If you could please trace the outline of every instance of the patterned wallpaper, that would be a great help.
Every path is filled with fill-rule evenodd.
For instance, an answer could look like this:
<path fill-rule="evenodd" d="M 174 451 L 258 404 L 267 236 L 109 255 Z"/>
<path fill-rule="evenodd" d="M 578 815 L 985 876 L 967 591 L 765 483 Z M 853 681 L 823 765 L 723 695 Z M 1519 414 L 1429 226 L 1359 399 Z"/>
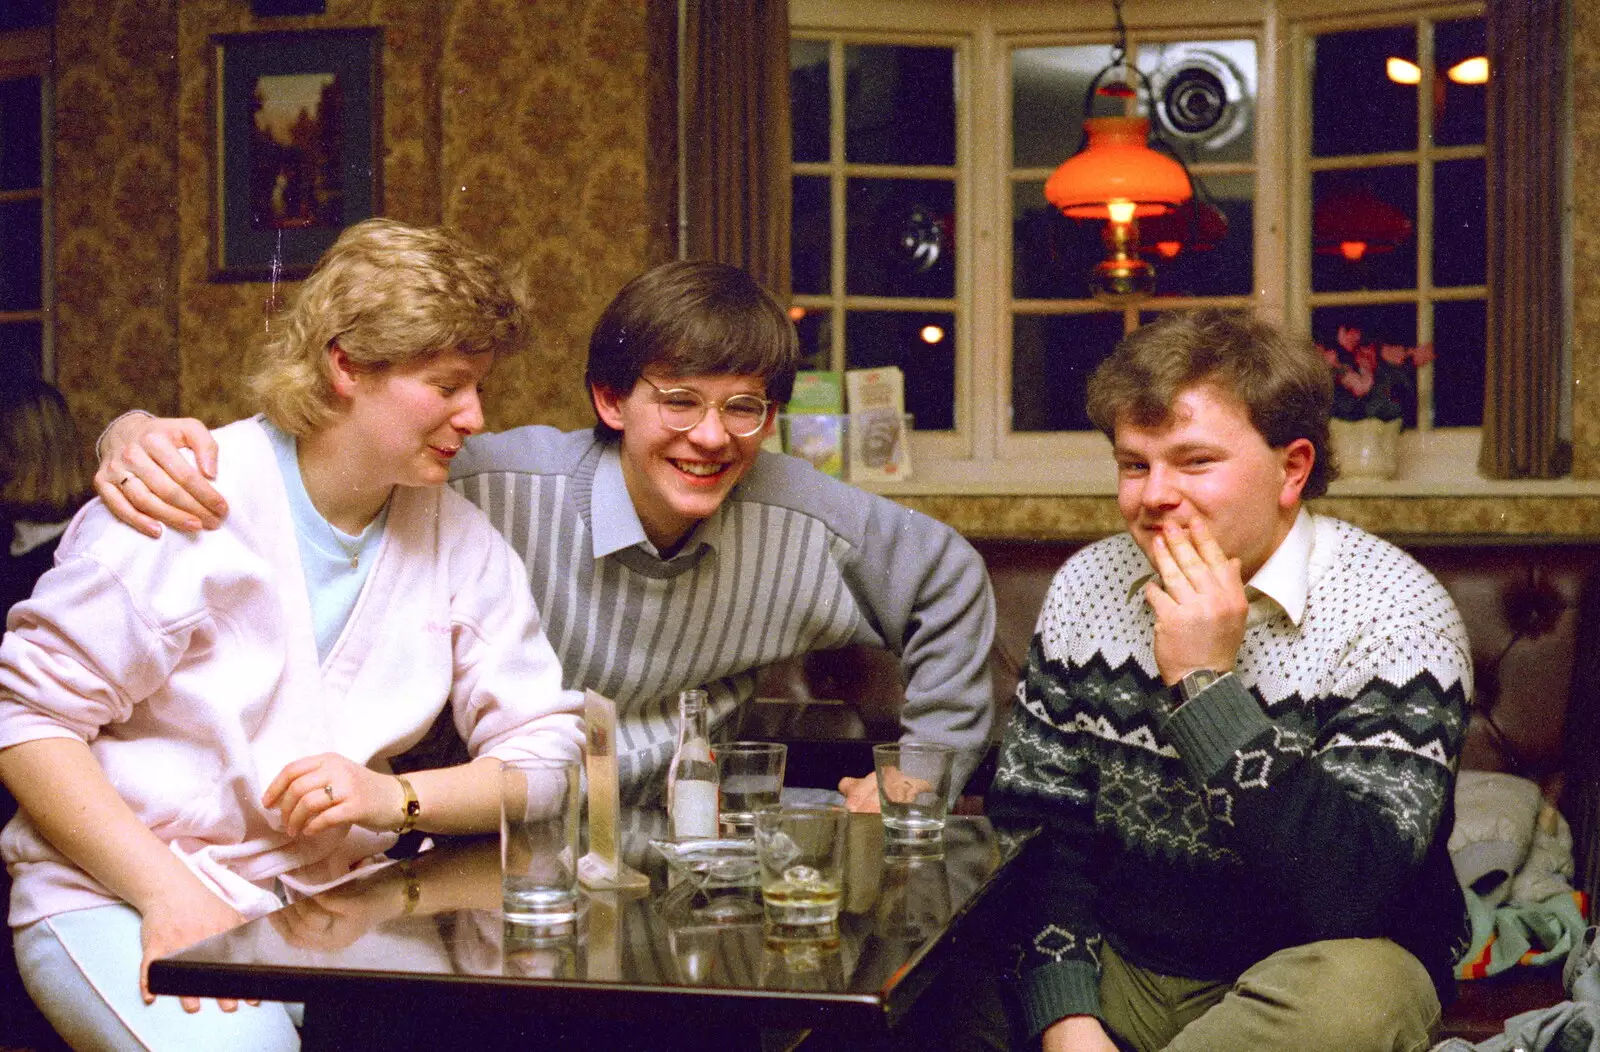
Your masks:
<path fill-rule="evenodd" d="M 539 326 L 533 352 L 507 362 L 490 381 L 487 414 L 492 428 L 534 421 L 579 428 L 593 420 L 581 384 L 584 345 L 592 320 L 623 281 L 671 254 L 671 219 L 660 183 L 672 179 L 672 158 L 659 156 L 659 77 L 672 69 L 654 61 L 648 0 L 330 0 L 323 17 L 254 19 L 242 0 L 61 0 L 57 29 L 58 90 L 57 197 L 60 375 L 89 434 L 125 407 L 139 405 L 222 423 L 247 413 L 241 361 L 265 331 L 267 315 L 293 288 L 207 280 L 210 209 L 209 37 L 219 33 L 383 25 L 383 213 L 415 223 L 449 222 L 512 264 L 528 286 Z"/>
<path fill-rule="evenodd" d="M 329 0 L 326 16 L 255 20 L 242 0 L 59 0 L 57 28 L 56 242 L 58 279 L 57 343 L 61 382 L 90 435 L 123 407 L 138 405 L 222 423 L 248 411 L 240 382 L 243 356 L 263 332 L 269 307 L 288 288 L 207 282 L 209 36 L 216 33 L 368 25 L 384 25 L 384 211 L 415 223 L 450 222 L 512 263 L 528 286 L 538 322 L 533 351 L 499 367 L 489 383 L 488 414 L 491 428 L 535 421 L 580 428 L 592 420 L 581 382 L 586 335 L 599 310 L 625 279 L 672 254 L 672 0 Z M 1386 533 L 1593 534 L 1600 519 L 1600 497 L 1550 498 L 1338 498 L 1319 502 L 1325 510 Z M 1574 466 L 1579 478 L 1600 478 L 1600 188 L 1579 179 L 1574 220 Z M 904 501 L 976 535 L 1091 536 L 1121 528 L 1113 502 L 1105 498 L 921 498 Z M 1600 167 L 1600 4 L 1573 6 L 1576 104 L 1575 171 Z"/>

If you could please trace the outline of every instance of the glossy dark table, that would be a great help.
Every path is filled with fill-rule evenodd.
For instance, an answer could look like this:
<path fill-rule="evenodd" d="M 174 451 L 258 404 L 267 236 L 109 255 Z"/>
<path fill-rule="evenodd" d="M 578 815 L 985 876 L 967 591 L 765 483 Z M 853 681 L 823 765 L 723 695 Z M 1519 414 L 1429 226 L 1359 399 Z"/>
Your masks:
<path fill-rule="evenodd" d="M 951 817 L 942 859 L 885 859 L 878 816 L 854 815 L 851 822 L 844 904 L 835 940 L 778 940 L 763 931 L 758 890 L 669 888 L 665 863 L 646 847 L 650 821 L 632 824 L 626 854 L 652 877 L 649 893 L 587 892 L 579 924 L 545 931 L 504 923 L 499 908 L 498 842 L 492 838 L 453 841 L 365 880 L 304 901 L 151 964 L 150 983 L 156 993 L 298 1001 L 306 1004 L 305 1048 L 533 1047 L 528 1042 L 570 1040 L 593 1047 L 688 1048 L 789 1047 L 789 1038 L 810 1029 L 845 1030 L 865 1040 L 888 1031 L 983 923 L 981 907 L 1008 879 L 1028 837 L 997 833 L 985 818 Z M 596 1036 L 632 1035 L 637 1044 Z"/>

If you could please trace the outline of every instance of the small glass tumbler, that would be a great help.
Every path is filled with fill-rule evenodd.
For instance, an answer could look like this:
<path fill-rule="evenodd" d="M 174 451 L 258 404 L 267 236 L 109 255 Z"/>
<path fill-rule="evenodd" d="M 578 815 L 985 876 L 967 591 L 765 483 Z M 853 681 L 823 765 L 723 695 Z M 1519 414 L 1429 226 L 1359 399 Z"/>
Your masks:
<path fill-rule="evenodd" d="M 849 813 L 841 804 L 786 805 L 756 813 L 756 846 L 761 869 L 761 887 L 767 928 L 780 932 L 835 924 L 840 911 Z"/>
<path fill-rule="evenodd" d="M 953 770 L 954 748 L 920 741 L 875 745 L 873 749 L 886 853 L 941 855 Z"/>
<path fill-rule="evenodd" d="M 578 916 L 577 867 L 581 796 L 578 762 L 556 759 L 527 759 L 505 763 L 500 774 L 501 810 L 502 907 L 506 922 L 552 926 L 571 921 Z"/>
<path fill-rule="evenodd" d="M 779 806 L 785 771 L 787 747 L 781 743 L 738 741 L 719 746 L 716 751 L 720 780 L 719 825 L 722 837 L 750 838 L 755 835 L 756 813 Z"/>

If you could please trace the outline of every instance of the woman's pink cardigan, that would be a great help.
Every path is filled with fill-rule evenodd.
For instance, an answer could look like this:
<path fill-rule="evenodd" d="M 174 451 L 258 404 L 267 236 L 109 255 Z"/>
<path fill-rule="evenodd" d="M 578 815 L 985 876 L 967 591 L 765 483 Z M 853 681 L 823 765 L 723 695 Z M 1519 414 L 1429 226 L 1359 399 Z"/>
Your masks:
<path fill-rule="evenodd" d="M 247 419 L 214 432 L 221 449 L 219 486 L 231 510 L 222 529 L 190 536 L 170 529 L 154 541 L 117 522 L 97 499 L 79 513 L 59 548 L 56 566 L 11 613 L 0 653 L 0 748 L 52 736 L 85 740 L 112 783 L 141 819 L 217 893 L 249 917 L 275 909 L 274 880 L 306 890 L 336 879 L 394 841 L 394 834 L 360 829 L 290 840 L 258 798 L 286 763 L 311 754 L 334 751 L 377 770 L 420 739 L 446 704 L 473 756 L 580 756 L 582 695 L 562 690 L 560 668 L 532 603 L 523 565 L 479 510 L 445 487 L 396 489 L 382 543 L 347 626 L 320 667 L 293 526 L 277 461 L 261 424 Z M 118 901 L 106 889 L 52 848 L 20 813 L 0 835 L 0 852 L 14 876 L 10 923 L 18 927 L 52 914 Z"/>

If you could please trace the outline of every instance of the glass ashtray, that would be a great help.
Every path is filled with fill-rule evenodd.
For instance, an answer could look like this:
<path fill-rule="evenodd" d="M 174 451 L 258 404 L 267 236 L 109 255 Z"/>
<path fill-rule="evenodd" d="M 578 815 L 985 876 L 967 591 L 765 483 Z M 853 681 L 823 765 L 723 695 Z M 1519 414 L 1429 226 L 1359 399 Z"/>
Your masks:
<path fill-rule="evenodd" d="M 756 886 L 759 882 L 759 865 L 753 840 L 731 839 L 690 839 L 684 840 L 652 839 L 648 842 L 666 861 L 670 869 L 698 889 Z"/>

